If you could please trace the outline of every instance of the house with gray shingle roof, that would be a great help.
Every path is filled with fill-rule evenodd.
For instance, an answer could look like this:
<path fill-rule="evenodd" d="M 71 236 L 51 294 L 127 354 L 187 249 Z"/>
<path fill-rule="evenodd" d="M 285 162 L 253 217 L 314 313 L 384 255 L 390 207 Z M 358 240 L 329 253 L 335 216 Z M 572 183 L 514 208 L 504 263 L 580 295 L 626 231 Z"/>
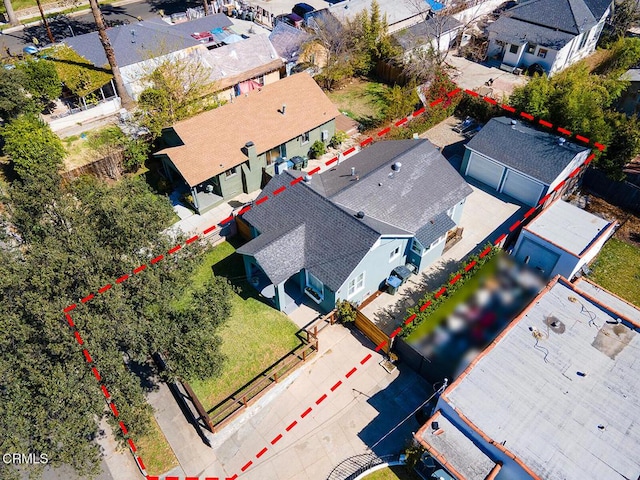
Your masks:
<path fill-rule="evenodd" d="M 612 10 L 612 0 L 526 0 L 502 13 L 500 17 L 488 27 L 489 40 L 488 57 L 498 59 L 505 68 L 526 68 L 534 64 L 539 64 L 547 74 L 552 75 L 562 70 L 593 52 L 607 18 Z"/>
<path fill-rule="evenodd" d="M 540 131 L 518 121 L 503 117 L 497 117 L 490 120 L 465 146 L 465 152 L 460 170 L 462 174 L 475 179 L 495 190 L 510 196 L 525 205 L 536 206 L 543 197 L 550 193 L 578 167 L 584 163 L 590 152 L 589 148 L 571 142 L 545 131 Z M 546 204 L 561 194 L 579 177 L 575 176 L 571 182 L 567 182 L 564 189 L 560 189 L 544 203 Z"/>
<path fill-rule="evenodd" d="M 242 220 L 250 226 L 253 239 L 237 250 L 243 255 L 247 277 L 254 286 L 280 310 L 290 313 L 305 294 L 317 303 L 321 311 L 330 311 L 340 298 L 359 304 L 385 285 L 386 280 L 395 268 L 405 266 L 415 272 L 422 271 L 440 257 L 447 243 L 449 232 L 457 230 L 466 198 L 472 191 L 464 180 L 431 143 L 425 140 L 401 140 L 376 143 L 325 172 L 292 184 L 299 172 L 293 174 L 288 171 L 271 179 L 257 200 L 261 206 L 244 213 Z"/>
<path fill-rule="evenodd" d="M 233 24 L 225 14 L 216 14 L 172 26 L 161 20 L 153 19 L 107 29 L 107 34 L 111 42 L 118 63 L 125 87 L 135 100 L 147 85 L 145 79 L 156 67 L 169 60 L 182 59 L 202 67 L 203 74 L 208 72 L 216 91 L 224 98 L 245 93 L 247 90 L 275 82 L 280 78 L 279 69 L 284 65 L 266 35 L 241 36 L 234 31 Z M 96 32 L 64 39 L 63 42 L 97 67 L 104 67 L 108 63 L 102 45 Z"/>

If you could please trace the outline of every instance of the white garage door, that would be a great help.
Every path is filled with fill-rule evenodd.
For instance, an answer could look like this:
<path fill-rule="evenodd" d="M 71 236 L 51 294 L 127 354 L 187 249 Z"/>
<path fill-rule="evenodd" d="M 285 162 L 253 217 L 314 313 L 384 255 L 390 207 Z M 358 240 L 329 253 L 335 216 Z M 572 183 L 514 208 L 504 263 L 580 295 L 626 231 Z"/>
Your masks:
<path fill-rule="evenodd" d="M 543 185 L 512 170 L 508 170 L 506 176 L 502 190 L 502 192 L 529 206 L 535 206 L 541 196 L 543 189 Z"/>
<path fill-rule="evenodd" d="M 492 188 L 497 189 L 500 183 L 504 168 L 503 166 L 499 164 L 478 155 L 471 153 L 466 174 L 471 177 L 476 179 L 487 185 L 491 186 Z"/>

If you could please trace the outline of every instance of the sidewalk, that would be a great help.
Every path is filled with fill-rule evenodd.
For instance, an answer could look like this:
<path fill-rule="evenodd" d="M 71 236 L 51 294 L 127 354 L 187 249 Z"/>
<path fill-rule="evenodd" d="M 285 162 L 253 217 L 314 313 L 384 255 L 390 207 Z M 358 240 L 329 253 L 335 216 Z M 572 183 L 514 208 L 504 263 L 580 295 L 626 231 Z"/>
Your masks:
<path fill-rule="evenodd" d="M 264 480 L 325 479 L 333 467 L 352 455 L 364 453 L 432 394 L 430 386 L 408 368 L 396 369 L 389 375 L 378 363 L 383 359 L 365 338 L 339 324 L 324 329 L 319 338 L 320 352 L 309 364 L 294 373 L 219 433 L 212 436 L 213 448 L 205 447 L 186 421 L 175 416 L 179 410 L 177 406 L 150 399 L 157 411 L 156 416 L 186 475 L 190 476 L 226 478 L 236 474 L 244 479 Z M 402 449 L 404 442 L 418 426 L 416 420 L 412 417 L 374 450 L 379 455 L 394 453 Z M 349 377 L 345 376 L 353 367 L 358 368 Z M 371 358 L 363 364 L 361 362 L 369 353 Z M 173 419 L 166 423 L 162 417 Z M 310 407 L 309 413 L 302 415 Z"/>

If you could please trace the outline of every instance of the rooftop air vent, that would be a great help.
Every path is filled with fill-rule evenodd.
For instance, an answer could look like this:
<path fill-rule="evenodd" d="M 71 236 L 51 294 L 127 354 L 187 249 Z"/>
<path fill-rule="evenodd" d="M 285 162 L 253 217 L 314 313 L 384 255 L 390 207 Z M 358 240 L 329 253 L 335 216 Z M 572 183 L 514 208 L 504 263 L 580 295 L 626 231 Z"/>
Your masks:
<path fill-rule="evenodd" d="M 399 162 L 394 162 L 391 168 L 393 168 L 391 169 L 397 172 L 400 171 L 402 164 Z"/>
<path fill-rule="evenodd" d="M 306 174 L 304 177 L 304 182 L 306 183 L 310 183 L 312 178 L 310 175 Z"/>
<path fill-rule="evenodd" d="M 359 211 L 356 213 L 356 217 L 360 219 L 363 219 L 365 217 L 365 213 L 363 211 Z"/>
<path fill-rule="evenodd" d="M 566 328 L 564 323 L 555 316 L 553 315 L 549 315 L 544 320 L 545 324 L 549 327 L 549 331 L 550 330 L 557 334 L 561 334 L 565 332 Z"/>
<path fill-rule="evenodd" d="M 284 115 L 286 112 L 286 104 L 282 103 L 284 104 L 282 104 L 281 113 Z"/>
<path fill-rule="evenodd" d="M 351 176 L 355 176 L 355 169 L 356 171 L 355 167 L 351 167 Z"/>
<path fill-rule="evenodd" d="M 561 146 L 565 144 L 566 140 L 565 138 L 559 137 L 558 140 L 558 144 Z"/>
<path fill-rule="evenodd" d="M 515 129 L 517 125 L 517 121 L 514 119 L 512 119 L 511 122 L 512 129 Z"/>

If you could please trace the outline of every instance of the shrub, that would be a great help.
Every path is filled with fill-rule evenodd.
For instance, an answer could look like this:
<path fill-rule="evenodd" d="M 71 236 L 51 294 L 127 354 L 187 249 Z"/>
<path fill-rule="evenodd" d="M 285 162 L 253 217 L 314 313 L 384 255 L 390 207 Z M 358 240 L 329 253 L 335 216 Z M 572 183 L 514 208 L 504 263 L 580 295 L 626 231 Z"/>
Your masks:
<path fill-rule="evenodd" d="M 329 146 L 333 148 L 338 148 L 342 143 L 348 139 L 348 136 L 345 131 L 337 130 L 335 134 L 332 137 L 329 143 Z"/>
<path fill-rule="evenodd" d="M 338 320 L 343 323 L 350 323 L 355 321 L 356 317 L 356 308 L 353 304 L 346 300 L 338 300 L 336 307 Z"/>
<path fill-rule="evenodd" d="M 320 140 L 316 140 L 312 145 L 309 151 L 309 155 L 311 159 L 316 159 L 325 154 L 326 152 L 326 148 L 325 144 L 321 141 Z"/>

